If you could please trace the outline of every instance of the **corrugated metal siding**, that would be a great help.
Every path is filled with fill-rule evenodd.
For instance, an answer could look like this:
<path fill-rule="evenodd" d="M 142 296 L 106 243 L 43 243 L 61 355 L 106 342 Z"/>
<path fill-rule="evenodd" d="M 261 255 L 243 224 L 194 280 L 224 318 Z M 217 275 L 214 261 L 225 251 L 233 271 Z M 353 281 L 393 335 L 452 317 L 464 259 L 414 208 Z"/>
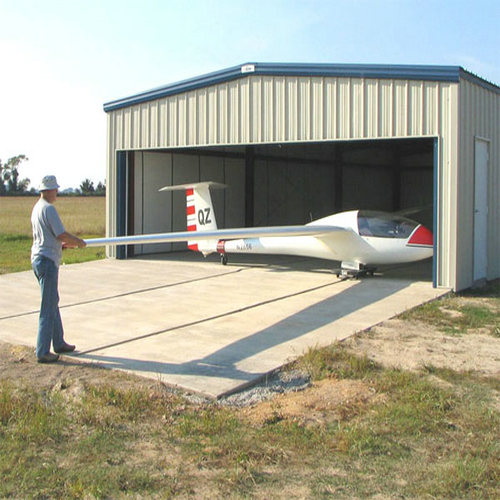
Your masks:
<path fill-rule="evenodd" d="M 460 83 L 460 140 L 459 149 L 460 153 L 458 199 L 458 235 L 459 251 L 457 255 L 458 280 L 457 289 L 469 287 L 473 281 L 474 246 L 474 185 L 475 137 L 489 140 L 488 189 L 488 256 L 487 279 L 494 279 L 500 276 L 500 121 L 500 94 L 463 78 Z"/>
<path fill-rule="evenodd" d="M 439 114 L 438 110 L 442 105 L 440 91 L 457 85 L 453 83 L 420 82 L 400 80 L 369 80 L 352 78 L 290 77 L 253 76 L 165 98 L 113 111 L 108 114 L 116 123 L 112 140 L 118 149 L 172 148 L 190 146 L 210 146 L 219 145 L 371 138 L 381 138 L 434 135 L 440 131 Z"/>
<path fill-rule="evenodd" d="M 436 107 L 435 123 L 440 131 L 439 135 L 439 152 L 438 159 L 437 190 L 439 196 L 437 209 L 438 213 L 437 244 L 438 251 L 437 260 L 437 284 L 453 288 L 456 288 L 456 261 L 457 193 L 458 134 L 458 119 L 457 115 L 458 103 L 458 84 L 446 88 L 438 87 L 437 92 L 439 103 Z"/>
<path fill-rule="evenodd" d="M 457 124 L 452 109 L 457 109 L 458 85 L 453 82 L 438 82 L 361 78 L 250 75 L 239 79 L 115 110 L 108 113 L 108 139 L 109 157 L 108 180 L 110 187 L 115 186 L 114 158 L 116 150 L 128 150 L 284 142 L 344 140 L 432 136 L 440 138 L 440 164 L 439 183 L 452 189 L 443 190 L 440 202 L 439 220 L 447 222 L 439 235 L 441 253 L 438 260 L 438 285 L 455 287 L 455 234 L 457 201 L 452 187 L 456 181 L 457 137 Z M 115 197 L 111 188 L 108 200 L 109 219 L 109 233 L 114 234 L 114 218 Z"/>

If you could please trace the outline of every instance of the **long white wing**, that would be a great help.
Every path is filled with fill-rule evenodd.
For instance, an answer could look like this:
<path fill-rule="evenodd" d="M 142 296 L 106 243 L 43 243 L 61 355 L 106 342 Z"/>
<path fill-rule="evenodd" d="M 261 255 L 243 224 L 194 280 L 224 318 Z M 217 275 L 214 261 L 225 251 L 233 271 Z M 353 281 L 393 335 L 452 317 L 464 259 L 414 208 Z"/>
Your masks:
<path fill-rule="evenodd" d="M 190 241 L 221 240 L 231 240 L 245 238 L 276 237 L 303 236 L 314 236 L 319 237 L 340 232 L 346 233 L 352 231 L 343 227 L 315 225 L 302 225 L 298 226 L 284 226 L 224 229 L 209 231 L 190 231 L 116 237 L 89 239 L 85 240 L 87 246 L 91 247 L 107 245 L 124 245 Z"/>

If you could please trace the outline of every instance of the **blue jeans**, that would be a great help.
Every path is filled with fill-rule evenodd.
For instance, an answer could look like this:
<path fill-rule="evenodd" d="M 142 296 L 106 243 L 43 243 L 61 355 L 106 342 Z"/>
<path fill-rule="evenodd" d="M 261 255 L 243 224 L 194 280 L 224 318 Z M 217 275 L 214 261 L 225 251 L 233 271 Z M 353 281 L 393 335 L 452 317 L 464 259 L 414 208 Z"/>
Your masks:
<path fill-rule="evenodd" d="M 41 303 L 38 332 L 36 354 L 38 358 L 49 353 L 51 341 L 55 350 L 62 347 L 64 343 L 64 333 L 58 305 L 59 301 L 58 286 L 58 268 L 54 262 L 50 259 L 39 255 L 34 261 L 32 265 L 33 269 L 41 288 Z"/>

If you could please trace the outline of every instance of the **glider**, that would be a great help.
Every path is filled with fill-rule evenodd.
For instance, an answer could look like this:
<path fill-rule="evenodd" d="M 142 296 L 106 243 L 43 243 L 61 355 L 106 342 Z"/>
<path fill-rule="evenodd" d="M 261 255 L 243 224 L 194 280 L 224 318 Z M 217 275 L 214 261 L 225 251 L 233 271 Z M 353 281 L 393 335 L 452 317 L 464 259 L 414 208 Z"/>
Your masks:
<path fill-rule="evenodd" d="M 187 242 L 189 249 L 200 252 L 205 256 L 214 253 L 218 253 L 224 266 L 228 261 L 228 254 L 236 253 L 275 254 L 312 257 L 342 262 L 337 274 L 343 277 L 351 277 L 366 273 L 372 274 L 378 265 L 405 263 L 423 260 L 433 255 L 433 235 L 427 228 L 417 222 L 400 215 L 374 211 L 354 210 L 339 213 L 316 220 L 305 225 L 220 229 L 217 226 L 209 188 L 219 188 L 227 186 L 213 182 L 202 182 L 163 187 L 159 191 L 186 190 L 187 232 L 178 232 L 88 239 L 84 241 L 88 246 L 145 244 L 171 242 Z"/>

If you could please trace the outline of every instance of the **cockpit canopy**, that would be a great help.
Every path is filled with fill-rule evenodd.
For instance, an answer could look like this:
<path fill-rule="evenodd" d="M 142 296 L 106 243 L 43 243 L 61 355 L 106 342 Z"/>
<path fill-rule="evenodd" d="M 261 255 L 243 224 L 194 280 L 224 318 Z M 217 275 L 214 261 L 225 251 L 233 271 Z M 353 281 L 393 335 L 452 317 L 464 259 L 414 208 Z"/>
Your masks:
<path fill-rule="evenodd" d="M 358 213 L 358 228 L 360 236 L 368 236 L 386 238 L 394 238 L 407 239 L 419 224 L 411 220 L 401 216 L 376 211 L 360 210 Z"/>

